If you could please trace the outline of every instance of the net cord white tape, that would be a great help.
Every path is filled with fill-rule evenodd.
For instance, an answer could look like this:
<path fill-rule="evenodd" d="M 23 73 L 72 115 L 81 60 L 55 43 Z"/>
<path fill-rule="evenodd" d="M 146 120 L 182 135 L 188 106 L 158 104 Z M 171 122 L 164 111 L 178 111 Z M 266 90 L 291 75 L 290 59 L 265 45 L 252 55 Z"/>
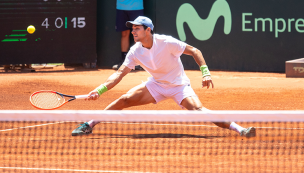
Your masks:
<path fill-rule="evenodd" d="M 173 110 L 164 111 L 150 110 L 131 110 L 115 111 L 93 110 L 51 110 L 53 111 L 45 110 L 0 110 L 0 121 L 88 121 L 93 119 L 100 121 L 108 121 L 131 122 L 209 122 L 235 121 L 238 122 L 260 122 L 264 121 L 281 122 L 304 122 L 304 111 L 195 111 Z"/>

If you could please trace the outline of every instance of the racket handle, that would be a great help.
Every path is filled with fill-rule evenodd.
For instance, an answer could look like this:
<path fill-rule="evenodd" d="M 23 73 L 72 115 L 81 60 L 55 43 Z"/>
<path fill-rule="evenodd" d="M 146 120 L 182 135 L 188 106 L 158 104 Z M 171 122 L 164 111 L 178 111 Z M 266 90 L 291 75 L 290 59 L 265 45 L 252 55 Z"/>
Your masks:
<path fill-rule="evenodd" d="M 88 98 L 89 95 L 76 95 L 75 98 L 78 99 L 84 99 Z"/>

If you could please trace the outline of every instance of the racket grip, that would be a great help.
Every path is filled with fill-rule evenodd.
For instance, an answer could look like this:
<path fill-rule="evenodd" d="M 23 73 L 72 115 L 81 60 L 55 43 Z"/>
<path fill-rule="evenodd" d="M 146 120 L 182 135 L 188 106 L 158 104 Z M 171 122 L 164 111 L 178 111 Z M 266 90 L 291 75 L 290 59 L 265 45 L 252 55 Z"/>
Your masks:
<path fill-rule="evenodd" d="M 84 99 L 88 98 L 89 95 L 76 95 L 75 98 L 78 99 Z"/>

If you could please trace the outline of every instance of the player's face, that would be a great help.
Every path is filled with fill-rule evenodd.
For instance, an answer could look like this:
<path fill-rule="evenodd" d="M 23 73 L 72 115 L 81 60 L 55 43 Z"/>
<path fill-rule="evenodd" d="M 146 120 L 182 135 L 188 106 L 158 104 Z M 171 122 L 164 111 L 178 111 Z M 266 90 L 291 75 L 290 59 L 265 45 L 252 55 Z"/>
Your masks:
<path fill-rule="evenodd" d="M 139 42 L 144 39 L 147 35 L 146 31 L 142 25 L 133 25 L 132 28 L 132 32 L 134 39 L 135 42 Z"/>

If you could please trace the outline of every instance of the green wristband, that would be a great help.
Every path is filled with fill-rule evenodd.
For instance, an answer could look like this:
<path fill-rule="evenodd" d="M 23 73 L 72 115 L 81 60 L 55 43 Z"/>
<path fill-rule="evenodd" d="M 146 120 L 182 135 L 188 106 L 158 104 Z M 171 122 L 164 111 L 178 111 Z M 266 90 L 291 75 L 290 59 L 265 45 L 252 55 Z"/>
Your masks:
<path fill-rule="evenodd" d="M 202 72 L 203 77 L 207 76 L 211 76 L 210 72 L 207 66 L 208 65 L 202 65 L 200 68 L 200 69 Z"/>
<path fill-rule="evenodd" d="M 100 95 L 106 92 L 107 90 L 108 92 L 108 88 L 103 84 L 101 85 L 94 90 L 95 91 L 97 91 L 99 95 Z"/>

